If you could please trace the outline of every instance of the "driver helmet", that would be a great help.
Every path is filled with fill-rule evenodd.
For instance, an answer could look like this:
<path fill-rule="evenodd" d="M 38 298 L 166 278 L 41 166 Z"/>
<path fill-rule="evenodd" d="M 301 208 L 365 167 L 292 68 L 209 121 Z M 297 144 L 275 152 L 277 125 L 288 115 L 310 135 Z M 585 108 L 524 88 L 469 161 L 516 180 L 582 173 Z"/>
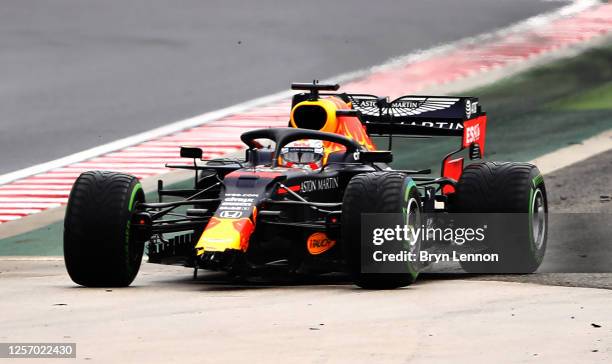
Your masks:
<path fill-rule="evenodd" d="M 292 142 L 284 146 L 281 150 L 280 157 L 280 165 L 284 167 L 293 167 L 312 170 L 317 170 L 322 167 L 324 152 L 323 142 L 320 140 L 313 140 L 305 139 Z"/>

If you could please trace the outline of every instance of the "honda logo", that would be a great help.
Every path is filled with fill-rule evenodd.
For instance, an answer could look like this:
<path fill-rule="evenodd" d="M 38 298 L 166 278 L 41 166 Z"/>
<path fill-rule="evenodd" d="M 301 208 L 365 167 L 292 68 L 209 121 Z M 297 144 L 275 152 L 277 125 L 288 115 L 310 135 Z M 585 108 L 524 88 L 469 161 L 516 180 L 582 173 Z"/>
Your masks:
<path fill-rule="evenodd" d="M 220 213 L 220 217 L 223 218 L 229 218 L 236 219 L 241 217 L 242 216 L 242 212 L 240 211 L 223 211 Z"/>

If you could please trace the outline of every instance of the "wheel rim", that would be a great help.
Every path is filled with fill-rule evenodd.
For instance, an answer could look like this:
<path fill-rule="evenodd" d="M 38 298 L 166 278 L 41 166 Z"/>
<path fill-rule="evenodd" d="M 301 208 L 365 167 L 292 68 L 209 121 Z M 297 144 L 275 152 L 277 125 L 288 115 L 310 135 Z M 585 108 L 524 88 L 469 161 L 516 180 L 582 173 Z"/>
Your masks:
<path fill-rule="evenodd" d="M 406 208 L 405 224 L 411 229 L 420 228 L 421 222 L 421 217 L 419 205 L 418 201 L 414 197 L 409 199 Z M 410 246 L 408 251 L 411 253 L 417 253 L 420 249 L 420 239 L 412 239 L 412 236 L 409 241 Z"/>
<path fill-rule="evenodd" d="M 534 244 L 538 251 L 543 245 L 547 226 L 546 225 L 546 215 L 544 201 L 544 197 L 542 191 L 538 188 L 535 192 L 533 196 L 531 209 L 532 213 L 531 220 L 532 232 L 532 236 Z"/>

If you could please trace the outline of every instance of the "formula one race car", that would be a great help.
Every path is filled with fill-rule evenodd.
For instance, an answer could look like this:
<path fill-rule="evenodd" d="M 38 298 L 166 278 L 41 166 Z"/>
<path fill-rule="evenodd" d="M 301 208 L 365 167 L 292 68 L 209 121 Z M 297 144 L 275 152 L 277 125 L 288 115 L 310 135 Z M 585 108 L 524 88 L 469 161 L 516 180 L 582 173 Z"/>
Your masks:
<path fill-rule="evenodd" d="M 490 271 L 534 272 L 539 266 L 545 253 L 547 234 L 547 204 L 545 183 L 536 166 L 526 163 L 483 162 L 487 117 L 475 97 L 404 96 L 391 101 L 387 98 L 364 94 L 333 93 L 340 86 L 315 83 L 293 84 L 292 89 L 303 91 L 294 96 L 288 127 L 252 130 L 240 135 L 246 147 L 245 160 L 230 159 L 202 160 L 202 149 L 182 146 L 181 157 L 193 159 L 193 165 L 171 165 L 167 167 L 195 170 L 194 189 L 166 189 L 160 181 L 158 185 L 158 202 L 148 202 L 137 178 L 126 174 L 102 171 L 84 172 L 76 181 L 71 192 L 65 217 L 64 252 L 67 271 L 74 282 L 86 286 L 128 286 L 138 273 L 146 245 L 149 262 L 182 265 L 198 269 L 226 271 L 237 277 L 250 277 L 258 272 L 281 270 L 297 275 L 348 272 L 357 286 L 368 288 L 394 288 L 408 285 L 416 279 L 420 267 L 407 263 L 407 270 L 391 273 L 373 273 L 362 270 L 362 214 L 397 213 L 413 227 L 425 213 L 519 213 L 527 216 L 511 243 L 501 244 L 495 241 L 484 241 L 483 249 L 504 254 L 509 257 L 502 262 L 461 262 L 467 272 Z M 446 136 L 460 139 L 460 147 L 442 158 L 441 177 L 431 177 L 431 170 L 395 170 L 388 165 L 392 162 L 391 143 L 395 136 L 404 137 Z M 388 137 L 389 150 L 378 150 L 371 139 L 376 136 Z M 424 247 L 413 242 L 409 247 L 412 252 Z"/>

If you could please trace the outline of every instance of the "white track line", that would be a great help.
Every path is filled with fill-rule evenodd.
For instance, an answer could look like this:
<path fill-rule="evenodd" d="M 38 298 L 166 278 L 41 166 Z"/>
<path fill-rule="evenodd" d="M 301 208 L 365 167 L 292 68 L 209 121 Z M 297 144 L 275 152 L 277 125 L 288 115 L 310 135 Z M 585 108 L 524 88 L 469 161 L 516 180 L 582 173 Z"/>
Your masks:
<path fill-rule="evenodd" d="M 39 178 L 35 180 L 30 179 L 21 181 L 16 181 L 12 184 L 17 185 L 44 185 L 48 184 L 51 185 L 66 186 L 69 188 L 71 188 L 74 182 L 74 179 L 69 179 L 49 178 Z"/>
<path fill-rule="evenodd" d="M 59 190 L 48 190 L 44 188 L 40 188 L 37 190 L 24 190 L 20 189 L 8 190 L 0 190 L 0 197 L 5 196 L 43 196 L 47 197 L 52 196 L 58 196 L 67 197 L 69 194 L 69 189 Z"/>
<path fill-rule="evenodd" d="M 22 216 L 18 215 L 0 215 L 0 220 L 9 221 L 16 220 L 22 218 Z"/>
<path fill-rule="evenodd" d="M 6 197 L 0 196 L 0 206 L 7 203 L 14 203 L 15 205 L 10 206 L 15 206 L 22 203 L 32 203 L 29 206 L 35 207 L 37 203 L 41 201 L 41 197 Z M 48 197 L 44 198 L 45 203 L 54 204 L 59 203 L 59 204 L 67 202 L 67 196 L 64 198 L 54 198 Z"/>
<path fill-rule="evenodd" d="M 32 208 L 36 209 L 38 208 L 45 209 L 49 209 L 61 206 L 61 203 L 53 202 L 36 202 L 40 200 L 39 198 L 37 201 L 29 202 L 12 202 L 12 201 L 8 203 L 0 201 L 0 208 L 25 208 L 23 209 Z"/>
<path fill-rule="evenodd" d="M 541 156 L 529 162 L 537 165 L 542 174 L 548 174 L 587 159 L 593 156 L 607 151 L 612 149 L 612 129 L 611 129 L 587 139 L 578 144 L 574 144 Z"/>
<path fill-rule="evenodd" d="M 63 257 L 59 256 L 2 256 L 4 257 L 0 257 L 0 261 L 63 261 L 64 259 Z"/>
<path fill-rule="evenodd" d="M 12 185 L 4 186 L 0 186 L 0 191 L 10 191 L 33 190 L 71 190 L 71 184 L 59 185 L 46 185 L 42 186 L 39 184 L 26 184 L 20 185 L 14 184 Z"/>
<path fill-rule="evenodd" d="M 44 210 L 40 209 L 8 209 L 0 208 L 0 215 L 26 215 L 36 213 Z"/>

